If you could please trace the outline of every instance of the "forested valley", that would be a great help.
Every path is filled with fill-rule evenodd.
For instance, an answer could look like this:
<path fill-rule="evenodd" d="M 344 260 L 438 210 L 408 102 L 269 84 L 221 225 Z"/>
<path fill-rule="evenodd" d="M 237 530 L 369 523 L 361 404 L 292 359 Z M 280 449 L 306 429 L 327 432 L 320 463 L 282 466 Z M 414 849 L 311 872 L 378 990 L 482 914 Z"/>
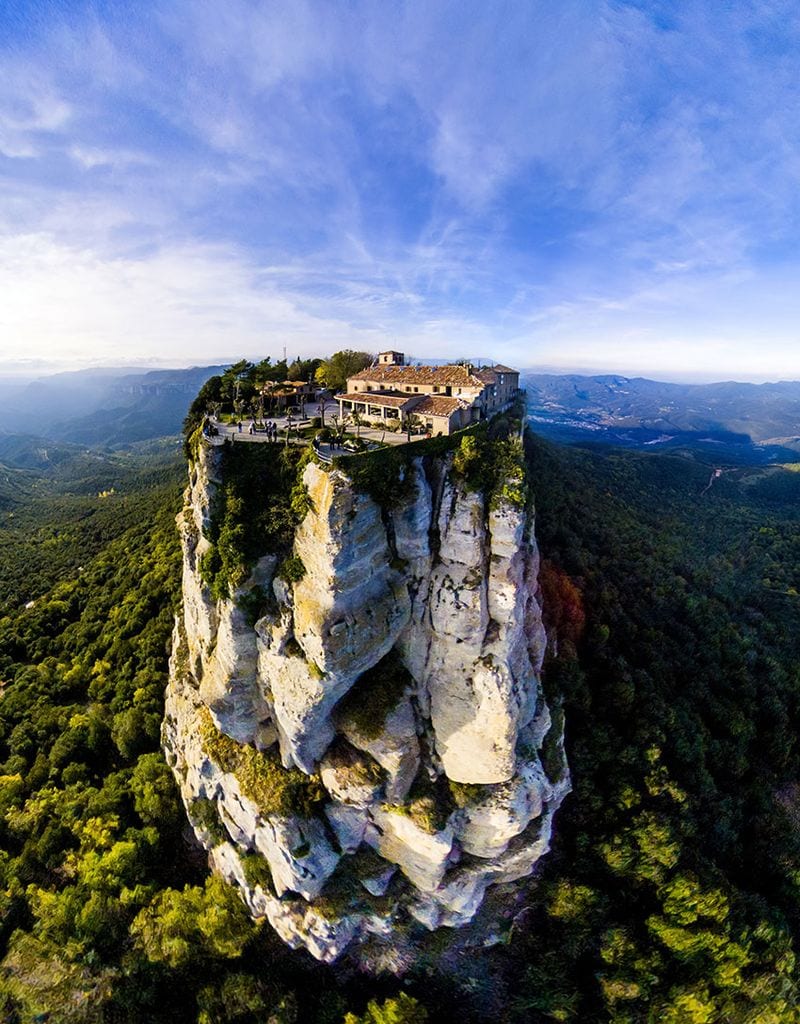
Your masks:
<path fill-rule="evenodd" d="M 180 593 L 179 554 L 174 518 L 179 509 L 184 467 L 150 449 L 117 473 L 86 474 L 85 461 L 46 479 L 31 468 L 7 472 L 0 530 L 3 608 L 0 629 L 0 1013 L 8 1022 L 197 1022 L 201 1024 L 382 1024 L 429 1021 L 730 1022 L 769 1024 L 798 1020 L 796 947 L 800 925 L 800 754 L 796 732 L 800 702 L 800 475 L 779 469 L 730 468 L 708 486 L 711 467 L 688 457 L 557 447 L 530 435 L 525 446 L 536 498 L 542 585 L 550 637 L 545 682 L 549 699 L 564 715 L 574 790 L 558 816 L 554 846 L 492 949 L 448 954 L 441 933 L 433 937 L 410 976 L 374 978 L 317 965 L 250 921 L 233 890 L 211 877 L 185 834 L 183 809 L 158 745 L 170 638 Z"/>

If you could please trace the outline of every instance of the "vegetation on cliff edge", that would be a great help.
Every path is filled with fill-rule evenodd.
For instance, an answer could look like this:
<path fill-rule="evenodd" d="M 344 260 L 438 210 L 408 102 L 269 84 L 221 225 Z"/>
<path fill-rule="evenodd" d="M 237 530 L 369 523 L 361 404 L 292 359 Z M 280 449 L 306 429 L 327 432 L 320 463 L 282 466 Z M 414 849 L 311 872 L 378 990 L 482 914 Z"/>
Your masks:
<path fill-rule="evenodd" d="M 308 776 L 296 768 L 284 769 L 275 750 L 261 752 L 246 744 L 241 744 L 219 731 L 207 709 L 203 708 L 200 713 L 200 738 L 205 752 L 221 770 L 235 775 L 243 795 L 254 801 L 263 815 L 287 815 L 298 814 L 311 817 L 325 796 L 325 792 L 317 776 Z"/>
<path fill-rule="evenodd" d="M 309 510 L 309 498 L 302 480 L 303 470 L 313 455 L 312 450 L 295 447 L 280 447 L 277 452 L 274 447 L 266 445 L 227 445 L 217 451 L 224 483 L 214 496 L 207 535 L 212 547 L 200 559 L 200 572 L 215 598 L 228 597 L 247 579 L 250 570 L 259 558 L 267 554 L 289 556 L 295 528 Z M 281 564 L 296 574 L 300 568 L 289 558 Z"/>

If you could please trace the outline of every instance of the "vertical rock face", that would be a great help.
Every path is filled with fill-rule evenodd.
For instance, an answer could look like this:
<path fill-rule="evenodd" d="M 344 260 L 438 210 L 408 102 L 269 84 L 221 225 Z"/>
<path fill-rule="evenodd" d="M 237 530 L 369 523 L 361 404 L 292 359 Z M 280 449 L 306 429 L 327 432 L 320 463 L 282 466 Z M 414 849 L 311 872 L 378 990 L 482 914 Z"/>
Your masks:
<path fill-rule="evenodd" d="M 215 869 L 240 889 L 252 915 L 266 918 L 286 942 L 328 962 L 370 937 L 374 943 L 414 929 L 462 925 L 473 920 L 489 887 L 528 876 L 548 849 L 553 816 L 569 789 L 561 715 L 551 717 L 538 682 L 546 640 L 539 607 L 537 553 L 530 507 L 469 489 L 453 469 L 451 456 L 417 458 L 410 463 L 396 499 L 383 507 L 356 489 L 344 471 L 307 464 L 303 476 L 311 507 L 295 531 L 293 554 L 306 571 L 293 584 L 276 577 L 277 555 L 264 553 L 247 582 L 227 599 L 213 600 L 201 577 L 201 559 L 209 547 L 209 513 L 224 470 L 219 449 L 202 449 L 191 473 L 184 511 L 179 518 L 184 553 L 182 614 L 176 624 L 163 742 L 194 828 Z M 256 586 L 269 593 L 268 613 L 252 622 L 247 597 Z"/>

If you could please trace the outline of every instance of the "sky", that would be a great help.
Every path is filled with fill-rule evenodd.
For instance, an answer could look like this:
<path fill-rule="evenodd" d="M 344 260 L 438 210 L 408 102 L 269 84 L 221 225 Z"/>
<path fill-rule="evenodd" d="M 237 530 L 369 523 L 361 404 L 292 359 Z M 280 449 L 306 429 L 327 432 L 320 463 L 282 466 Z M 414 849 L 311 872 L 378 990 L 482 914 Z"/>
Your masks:
<path fill-rule="evenodd" d="M 267 355 L 323 355 L 342 347 L 403 350 L 419 359 L 477 357 L 521 367 L 640 374 L 668 379 L 800 379 L 800 7 L 792 0 L 683 0 L 679 3 L 612 0 L 308 0 L 93 0 L 2 0 L 0 24 L 0 372 L 96 365 L 193 365 Z"/>

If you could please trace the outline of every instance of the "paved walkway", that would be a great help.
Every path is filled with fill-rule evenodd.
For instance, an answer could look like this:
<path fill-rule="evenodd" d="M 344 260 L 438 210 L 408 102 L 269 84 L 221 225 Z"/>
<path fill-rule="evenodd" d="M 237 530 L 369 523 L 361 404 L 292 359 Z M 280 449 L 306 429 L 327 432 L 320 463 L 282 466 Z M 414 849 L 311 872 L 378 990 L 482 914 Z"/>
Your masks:
<path fill-rule="evenodd" d="M 267 418 L 267 422 L 274 424 L 277 428 L 277 436 L 260 430 L 250 431 L 252 420 L 249 416 L 241 420 L 241 429 L 235 424 L 220 422 L 212 418 L 211 423 L 216 428 L 217 434 L 206 438 L 213 444 L 222 444 L 228 438 L 236 442 L 286 444 L 287 416 L 275 415 Z M 400 445 L 408 443 L 408 435 L 404 432 L 395 432 L 361 425 L 358 431 L 358 436 L 367 441 L 382 442 L 389 445 Z M 320 415 L 316 404 L 308 404 L 306 408 L 306 419 L 291 418 L 290 444 L 309 444 L 308 439 L 296 436 L 295 430 L 310 427 L 312 418 Z M 326 462 L 333 456 L 348 455 L 348 450 L 339 446 L 333 447 L 327 443 L 320 443 L 317 449 Z M 326 415 L 325 422 L 330 429 L 335 429 L 336 425 L 332 418 L 332 407 L 328 405 L 325 411 Z M 356 429 L 349 423 L 343 438 L 356 438 Z M 411 434 L 411 441 L 423 440 L 426 434 Z"/>

